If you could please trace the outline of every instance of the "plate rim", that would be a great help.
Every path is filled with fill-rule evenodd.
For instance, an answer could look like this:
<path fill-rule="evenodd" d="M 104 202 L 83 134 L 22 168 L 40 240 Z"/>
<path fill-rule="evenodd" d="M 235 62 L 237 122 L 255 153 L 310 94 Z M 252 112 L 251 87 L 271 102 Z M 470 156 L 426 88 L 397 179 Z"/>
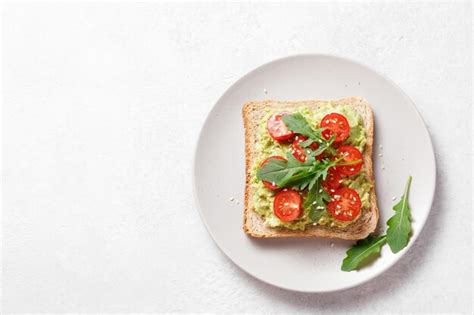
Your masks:
<path fill-rule="evenodd" d="M 418 109 L 412 99 L 395 82 L 385 75 L 363 63 L 347 57 L 335 54 L 319 53 L 305 53 L 290 55 L 271 60 L 253 68 L 231 84 L 217 100 L 207 114 L 205 119 L 202 123 L 196 140 L 194 145 L 191 172 L 193 198 L 201 220 L 206 228 L 207 231 L 221 252 L 235 265 L 242 271 L 264 283 L 289 291 L 305 293 L 328 293 L 346 290 L 362 285 L 377 278 L 382 274 L 390 269 L 401 260 L 416 242 L 423 231 L 429 218 L 431 212 L 437 184 L 437 167 L 435 154 L 432 139 L 426 124 Z M 366 69 L 377 75 L 386 81 L 400 93 L 409 103 L 422 123 L 424 131 L 428 137 L 430 150 L 433 157 L 433 165 L 434 179 L 429 198 L 429 209 L 426 218 L 423 222 L 415 239 L 411 240 L 405 248 L 401 252 L 397 253 L 398 257 L 384 267 L 370 276 L 357 281 L 353 283 L 325 290 L 312 290 L 298 289 L 286 286 L 269 281 L 245 269 L 225 252 L 220 243 L 216 238 L 205 219 L 199 201 L 197 193 L 196 176 L 196 159 L 199 147 L 202 139 L 202 135 L 205 128 L 221 100 L 237 85 L 261 69 L 272 65 L 278 63 L 293 59 L 308 58 L 308 57 L 315 58 L 320 57 L 337 59 L 344 62 L 349 62 Z"/>

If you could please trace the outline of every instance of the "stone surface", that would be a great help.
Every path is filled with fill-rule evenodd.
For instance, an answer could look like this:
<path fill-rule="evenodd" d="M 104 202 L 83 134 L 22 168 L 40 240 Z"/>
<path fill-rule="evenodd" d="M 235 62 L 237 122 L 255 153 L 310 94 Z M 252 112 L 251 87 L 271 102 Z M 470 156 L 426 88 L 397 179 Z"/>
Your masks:
<path fill-rule="evenodd" d="M 472 309 L 472 216 L 471 183 L 471 125 L 471 6 L 465 2 L 408 4 L 320 3 L 294 4 L 68 4 L 8 4 L 3 11 L 3 193 L 2 242 L 3 276 L 1 282 L 4 312 L 180 312 L 202 311 L 223 312 L 444 312 L 469 313 Z M 368 65 L 393 79 L 414 100 L 430 131 L 436 152 L 439 185 L 428 224 L 409 253 L 388 272 L 364 285 L 344 292 L 325 294 L 304 294 L 289 292 L 261 283 L 236 267 L 218 250 L 199 218 L 192 195 L 191 174 L 193 151 L 200 127 L 213 104 L 231 83 L 256 66 L 285 55 L 316 52 L 346 56 Z"/>

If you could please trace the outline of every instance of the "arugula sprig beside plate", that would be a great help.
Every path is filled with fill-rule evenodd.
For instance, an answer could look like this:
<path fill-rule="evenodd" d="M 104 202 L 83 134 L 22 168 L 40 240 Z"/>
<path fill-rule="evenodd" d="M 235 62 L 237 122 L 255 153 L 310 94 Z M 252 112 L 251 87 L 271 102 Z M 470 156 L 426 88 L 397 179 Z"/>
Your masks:
<path fill-rule="evenodd" d="M 386 235 L 378 236 L 370 236 L 365 239 L 359 241 L 346 252 L 347 255 L 343 261 L 341 268 L 342 271 L 350 271 L 357 270 L 363 262 L 377 254 L 379 254 L 383 245 L 387 243 L 393 253 L 397 253 L 402 249 L 407 246 L 411 232 L 411 211 L 408 202 L 408 198 L 412 177 L 409 176 L 404 192 L 401 199 L 393 208 L 396 212 L 387 222 L 388 229 Z"/>

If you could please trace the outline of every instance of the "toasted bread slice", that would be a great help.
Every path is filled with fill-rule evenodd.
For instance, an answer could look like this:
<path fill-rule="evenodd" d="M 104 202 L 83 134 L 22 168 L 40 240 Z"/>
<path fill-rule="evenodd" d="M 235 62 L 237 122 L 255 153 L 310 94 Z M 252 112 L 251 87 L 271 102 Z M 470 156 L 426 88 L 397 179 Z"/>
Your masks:
<path fill-rule="evenodd" d="M 334 105 L 346 105 L 351 106 L 362 116 L 366 132 L 367 142 L 363 153 L 366 179 L 371 183 L 370 198 L 370 208 L 364 210 L 359 218 L 345 228 L 308 225 L 304 231 L 277 227 L 270 227 L 265 224 L 263 218 L 253 210 L 253 190 L 251 184 L 252 168 L 258 155 L 255 149 L 257 141 L 257 132 L 262 119 L 265 114 L 265 108 L 277 108 L 281 110 L 290 110 L 302 106 L 306 106 L 315 111 L 320 107 L 327 104 L 327 100 L 320 101 L 316 100 L 304 101 L 278 101 L 270 100 L 250 102 L 245 104 L 242 112 L 245 131 L 246 171 L 246 181 L 244 210 L 243 229 L 248 235 L 259 238 L 292 237 L 325 237 L 352 240 L 363 239 L 375 230 L 378 222 L 379 214 L 376 198 L 372 165 L 374 126 L 373 113 L 367 101 L 360 96 L 330 101 Z"/>

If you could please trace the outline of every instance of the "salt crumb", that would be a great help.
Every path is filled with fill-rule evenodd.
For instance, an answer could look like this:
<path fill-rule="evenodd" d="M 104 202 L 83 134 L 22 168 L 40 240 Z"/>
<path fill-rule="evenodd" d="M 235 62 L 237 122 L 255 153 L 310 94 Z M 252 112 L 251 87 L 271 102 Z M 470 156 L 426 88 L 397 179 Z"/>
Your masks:
<path fill-rule="evenodd" d="M 230 197 L 229 199 L 230 201 L 234 201 L 234 197 Z"/>
<path fill-rule="evenodd" d="M 382 144 L 380 144 L 379 147 L 381 150 L 383 148 Z"/>
<path fill-rule="evenodd" d="M 394 195 L 392 198 L 392 201 L 395 201 L 396 199 L 396 197 Z"/>
<path fill-rule="evenodd" d="M 266 95 L 268 93 L 267 89 L 263 89 L 263 91 Z"/>
<path fill-rule="evenodd" d="M 336 246 L 335 245 L 333 242 L 329 245 L 332 247 Z"/>
<path fill-rule="evenodd" d="M 236 200 L 236 204 L 239 204 L 239 202 L 240 201 Z"/>
<path fill-rule="evenodd" d="M 383 156 L 382 153 L 379 153 L 378 156 L 381 157 Z"/>

